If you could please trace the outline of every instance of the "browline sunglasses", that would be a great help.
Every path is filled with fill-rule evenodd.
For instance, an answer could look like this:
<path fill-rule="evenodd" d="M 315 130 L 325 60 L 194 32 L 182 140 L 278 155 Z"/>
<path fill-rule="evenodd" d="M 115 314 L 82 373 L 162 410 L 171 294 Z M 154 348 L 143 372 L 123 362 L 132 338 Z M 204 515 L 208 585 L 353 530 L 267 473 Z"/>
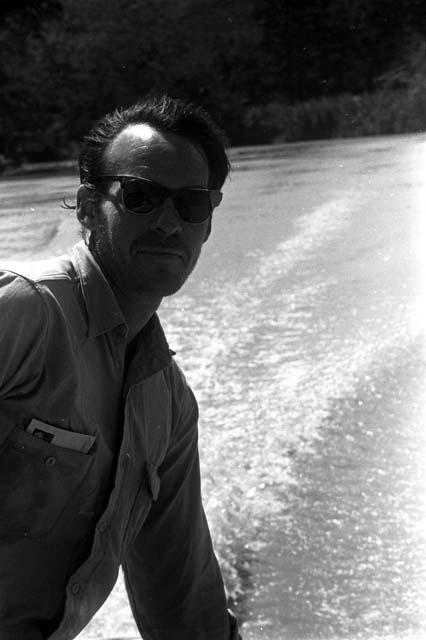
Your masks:
<path fill-rule="evenodd" d="M 191 223 L 202 223 L 210 217 L 214 208 L 218 206 L 222 199 L 222 194 L 219 190 L 197 187 L 186 187 L 178 189 L 170 189 L 149 179 L 127 175 L 102 175 L 97 177 L 95 182 L 99 180 L 119 181 L 121 188 L 121 201 L 124 207 L 130 212 L 137 215 L 149 215 L 168 198 L 172 199 L 176 210 L 182 220 Z"/>

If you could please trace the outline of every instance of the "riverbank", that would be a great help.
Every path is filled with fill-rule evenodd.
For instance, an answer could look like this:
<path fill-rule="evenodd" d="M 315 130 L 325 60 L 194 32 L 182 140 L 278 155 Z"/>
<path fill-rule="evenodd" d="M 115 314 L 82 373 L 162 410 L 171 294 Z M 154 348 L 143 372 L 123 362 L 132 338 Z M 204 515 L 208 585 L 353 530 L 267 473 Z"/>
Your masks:
<path fill-rule="evenodd" d="M 246 106 L 241 109 L 242 149 L 260 145 L 270 145 L 332 139 L 342 139 L 360 137 L 415 133 L 426 131 L 426 81 L 424 77 L 424 63 L 418 62 L 416 70 L 412 77 L 399 80 L 393 76 L 387 80 L 398 88 L 385 86 L 373 92 L 358 94 L 347 93 L 331 96 L 324 96 L 297 103 L 288 103 L 278 100 Z M 76 161 L 68 157 L 74 154 L 77 147 L 75 140 L 65 140 L 63 135 L 56 145 L 51 143 L 48 150 L 43 151 L 43 140 L 40 140 L 37 158 L 45 157 L 47 161 L 33 162 L 34 156 L 31 151 L 22 153 L 26 160 L 17 165 L 18 158 L 12 159 L 0 151 L 0 177 L 11 177 L 18 175 L 36 174 L 41 172 L 76 171 Z"/>
<path fill-rule="evenodd" d="M 256 144 L 230 147 L 227 152 L 233 170 L 239 169 L 240 164 L 249 161 L 258 161 L 263 162 L 263 158 L 278 158 L 290 154 L 295 147 L 306 148 L 307 145 L 319 145 L 327 143 L 327 139 L 316 138 L 290 141 L 278 137 L 274 142 L 266 144 Z M 0 180 L 36 176 L 40 177 L 57 174 L 70 175 L 78 175 L 78 169 L 77 158 L 73 159 L 44 162 L 25 162 L 18 166 L 9 166 L 0 173 Z M 334 145 L 347 144 L 352 137 L 355 145 L 361 144 L 363 139 L 375 139 L 379 142 L 386 135 L 378 132 L 371 132 L 366 134 L 354 135 L 329 136 L 328 140 Z M 425 118 L 424 125 L 416 132 L 407 131 L 414 136 L 418 133 L 426 132 L 426 102 L 424 114 Z M 395 131 L 390 135 L 407 135 L 407 132 Z"/>
<path fill-rule="evenodd" d="M 410 89 L 386 90 L 357 95 L 347 94 L 336 96 L 317 98 L 293 105 L 276 102 L 271 102 L 265 105 L 249 107 L 244 115 L 245 125 L 253 138 L 261 140 L 261 136 L 268 136 L 273 143 L 381 135 L 422 132 L 426 130 L 426 88 L 425 83 L 419 85 Z"/>
<path fill-rule="evenodd" d="M 72 159 L 68 160 L 32 163 L 30 162 L 25 162 L 18 166 L 7 166 L 1 174 L 0 172 L 0 178 L 8 178 L 36 175 L 42 175 L 59 173 L 68 174 L 77 174 L 77 163 L 76 159 Z"/>

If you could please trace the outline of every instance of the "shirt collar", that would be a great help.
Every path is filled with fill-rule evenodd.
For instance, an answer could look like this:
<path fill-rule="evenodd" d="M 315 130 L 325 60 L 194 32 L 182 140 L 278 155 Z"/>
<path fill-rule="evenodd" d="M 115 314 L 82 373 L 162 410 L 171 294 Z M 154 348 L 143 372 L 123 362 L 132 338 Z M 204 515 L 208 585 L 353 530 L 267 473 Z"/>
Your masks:
<path fill-rule="evenodd" d="M 124 317 L 118 305 L 113 292 L 109 284 L 90 250 L 82 240 L 72 248 L 73 263 L 81 283 L 83 296 L 87 311 L 88 331 L 88 336 L 92 338 L 107 332 L 119 325 L 126 325 Z"/>
<path fill-rule="evenodd" d="M 87 311 L 88 337 L 92 338 L 108 332 L 120 325 L 127 327 L 125 319 L 108 282 L 93 255 L 83 240 L 72 248 L 73 265 L 81 283 L 83 297 Z M 171 356 L 175 353 L 170 350 L 158 317 L 155 313 L 138 337 L 138 350 L 139 354 L 135 359 L 135 364 L 145 376 L 170 364 Z"/>

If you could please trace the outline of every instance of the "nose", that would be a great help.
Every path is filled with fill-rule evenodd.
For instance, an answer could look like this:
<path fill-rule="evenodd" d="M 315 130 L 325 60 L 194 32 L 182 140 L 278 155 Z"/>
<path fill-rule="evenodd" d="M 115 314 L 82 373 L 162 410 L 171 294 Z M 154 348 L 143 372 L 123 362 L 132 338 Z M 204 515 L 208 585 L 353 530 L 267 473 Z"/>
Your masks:
<path fill-rule="evenodd" d="M 151 225 L 151 229 L 161 235 L 166 236 L 176 235 L 181 232 L 182 229 L 180 217 L 176 209 L 171 197 L 168 197 L 159 207 L 157 213 Z"/>

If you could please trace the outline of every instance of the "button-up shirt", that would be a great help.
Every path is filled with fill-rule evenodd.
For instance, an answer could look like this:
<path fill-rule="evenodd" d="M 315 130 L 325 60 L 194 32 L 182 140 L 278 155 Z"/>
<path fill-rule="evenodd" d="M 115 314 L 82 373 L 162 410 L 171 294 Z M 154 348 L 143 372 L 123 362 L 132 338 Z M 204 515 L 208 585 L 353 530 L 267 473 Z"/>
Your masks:
<path fill-rule="evenodd" d="M 154 314 L 136 340 L 131 360 L 126 359 L 126 322 L 109 285 L 88 248 L 81 242 L 74 247 L 71 255 L 25 265 L 8 264 L 0 274 L 0 640 L 71 640 L 83 629 L 111 592 L 122 564 L 132 611 L 144 640 L 227 640 L 238 637 L 234 619 L 227 613 L 224 589 L 201 502 L 197 437 L 197 403 L 167 345 L 158 317 Z M 52 426 L 56 433 L 75 436 L 68 446 L 46 435 Z M 90 436 L 90 451 L 79 450 L 80 436 Z M 43 438 L 27 428 L 36 419 Z"/>

